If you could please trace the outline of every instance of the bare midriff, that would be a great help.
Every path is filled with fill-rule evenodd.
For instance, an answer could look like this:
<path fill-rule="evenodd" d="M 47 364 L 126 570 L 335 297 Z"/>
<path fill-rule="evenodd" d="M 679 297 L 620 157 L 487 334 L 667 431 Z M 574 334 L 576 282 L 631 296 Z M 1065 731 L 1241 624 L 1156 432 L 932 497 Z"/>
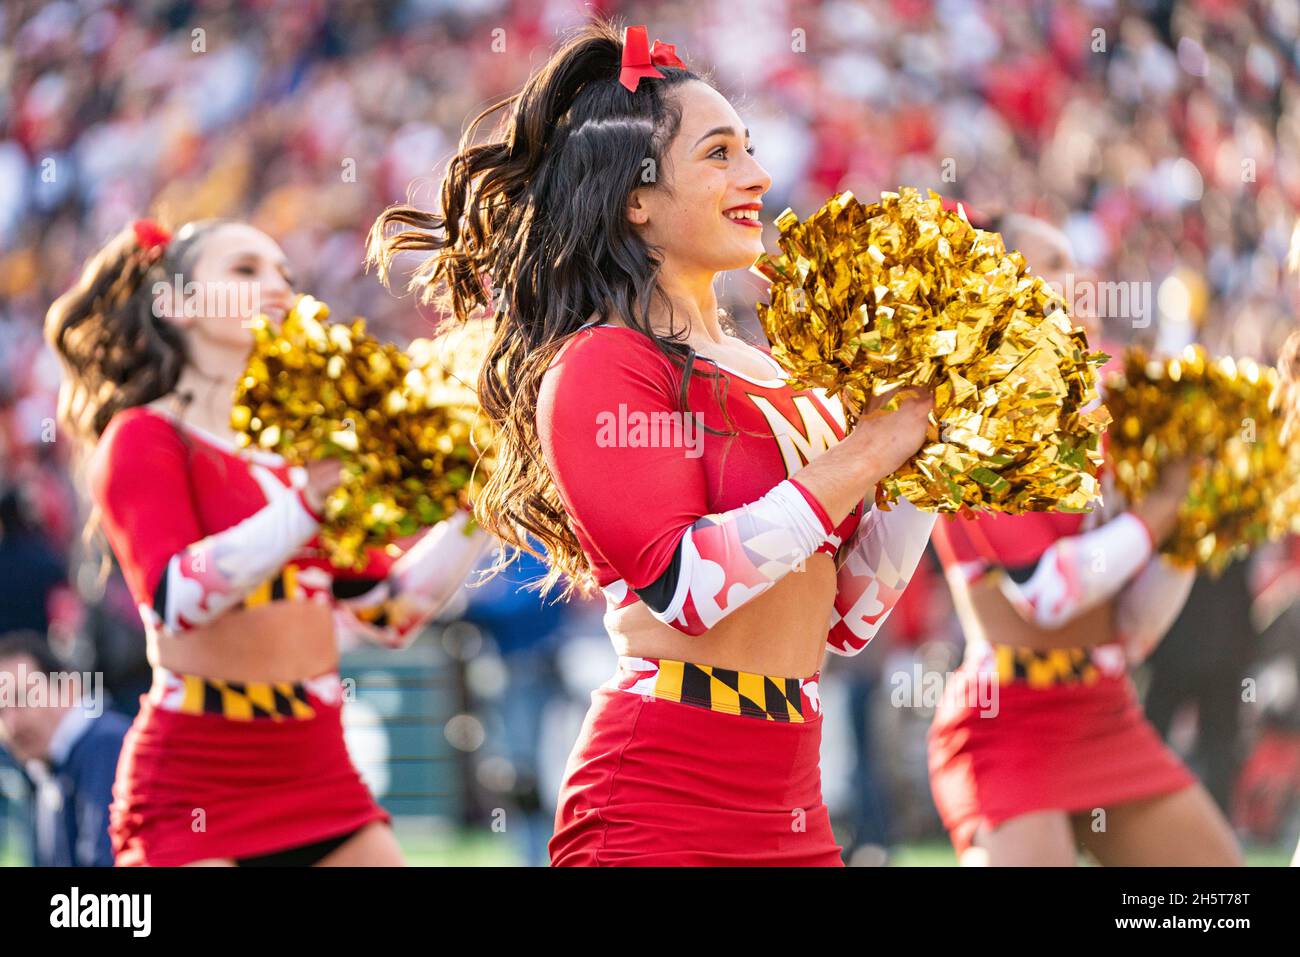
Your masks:
<path fill-rule="evenodd" d="M 815 674 L 821 667 L 836 588 L 835 564 L 830 556 L 820 552 L 807 559 L 803 570 L 789 573 L 761 595 L 736 609 L 703 634 L 691 636 L 655 619 L 642 601 L 620 609 L 607 611 L 604 621 L 618 655 L 668 659 L 778 677 L 805 678 Z"/>
<path fill-rule="evenodd" d="M 148 650 L 150 663 L 177 672 L 230 681 L 249 682 L 299 682 L 337 669 L 339 656 L 330 606 L 314 602 L 282 600 L 227 612 L 205 626 L 176 634 L 150 634 Z"/>
<path fill-rule="evenodd" d="M 988 575 L 972 584 L 954 583 L 952 590 L 954 606 L 967 641 L 982 640 L 991 644 L 1009 645 L 1040 650 L 1094 646 L 1114 641 L 1113 610 L 1111 603 L 1103 603 L 1080 615 L 1058 628 L 1047 629 L 1025 620 L 1001 591 L 994 575 Z"/>

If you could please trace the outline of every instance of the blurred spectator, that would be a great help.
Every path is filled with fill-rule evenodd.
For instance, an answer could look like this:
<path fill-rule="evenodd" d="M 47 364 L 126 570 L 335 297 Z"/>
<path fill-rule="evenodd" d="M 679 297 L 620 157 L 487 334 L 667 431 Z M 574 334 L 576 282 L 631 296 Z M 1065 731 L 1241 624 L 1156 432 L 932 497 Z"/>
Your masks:
<path fill-rule="evenodd" d="M 130 722 L 123 716 L 105 708 L 101 689 L 84 688 L 79 674 L 66 672 L 43 639 L 30 632 L 0 637 L 0 684 L 6 684 L 15 696 L 12 701 L 0 699 L 0 727 L 3 744 L 26 771 L 33 784 L 30 836 L 33 866 L 111 866 L 114 861 L 108 831 L 108 813 L 120 747 Z M 21 701 L 16 689 L 25 688 L 31 696 L 37 680 L 44 683 L 41 701 Z"/>
<path fill-rule="evenodd" d="M 1251 745 L 1235 784 L 1233 806 L 1233 822 L 1245 838 L 1264 844 L 1295 842 L 1300 836 L 1300 600 L 1300 538 L 1295 536 L 1261 549 L 1254 564 L 1252 622 L 1259 636 L 1259 654 L 1249 670 L 1251 685 L 1243 688 L 1243 711 Z"/>
<path fill-rule="evenodd" d="M 0 634 L 17 631 L 30 631 L 45 635 L 49 633 L 52 618 L 58 619 L 60 608 L 65 608 L 71 597 L 67 584 L 65 564 L 28 513 L 17 489 L 0 492 Z"/>
<path fill-rule="evenodd" d="M 550 794 L 544 800 L 539 789 L 540 774 L 538 764 L 545 713 L 549 704 L 562 693 L 555 657 L 556 645 L 568 615 L 568 607 L 550 600 L 545 602 L 525 585 L 545 576 L 545 568 L 537 558 L 523 552 L 510 568 L 483 585 L 465 589 L 470 603 L 463 618 L 479 627 L 493 639 L 506 673 L 505 686 L 493 704 L 503 732 L 499 750 L 507 765 L 491 764 L 502 773 L 488 773 L 489 782 L 507 793 L 517 814 L 524 818 L 520 846 L 526 864 L 536 867 L 549 861 L 546 848 L 553 826 Z"/>
<path fill-rule="evenodd" d="M 927 776 L 923 773 L 918 781 L 901 776 L 890 786 L 891 744 L 887 734 L 904 735 L 909 731 L 897 725 L 886 730 L 879 716 L 895 703 L 891 701 L 898 677 L 888 673 L 902 661 L 918 661 L 919 645 L 942 632 L 942 620 L 950 614 L 949 595 L 934 551 L 929 548 L 881 633 L 863 653 L 849 657 L 832 657 L 825 667 L 846 684 L 848 716 L 852 730 L 853 765 L 843 844 L 845 863 L 851 866 L 880 866 L 889 862 L 892 852 L 906 835 L 906 823 L 896 821 L 895 801 L 910 805 L 932 803 Z"/>
<path fill-rule="evenodd" d="M 1232 788 L 1242 761 L 1241 716 L 1243 698 L 1242 681 L 1258 650 L 1258 638 L 1251 620 L 1252 595 L 1244 561 L 1230 565 L 1220 577 L 1199 576 L 1180 615 L 1165 638 L 1148 659 L 1150 680 L 1144 705 L 1149 719 L 1162 736 L 1170 740 L 1177 716 L 1188 706 L 1195 711 L 1195 747 L 1188 761 L 1225 814 L 1231 814 Z"/>
<path fill-rule="evenodd" d="M 114 563 L 106 578 L 100 581 L 97 568 L 93 576 L 89 569 L 84 569 L 81 578 L 92 579 L 85 587 L 88 594 L 84 596 L 87 608 L 82 625 L 84 645 L 89 651 L 95 670 L 103 674 L 105 688 L 118 710 L 128 717 L 134 717 L 139 709 L 139 698 L 148 691 L 152 681 L 152 667 L 148 661 L 146 639 L 139 611 L 132 599 L 118 566 Z"/>

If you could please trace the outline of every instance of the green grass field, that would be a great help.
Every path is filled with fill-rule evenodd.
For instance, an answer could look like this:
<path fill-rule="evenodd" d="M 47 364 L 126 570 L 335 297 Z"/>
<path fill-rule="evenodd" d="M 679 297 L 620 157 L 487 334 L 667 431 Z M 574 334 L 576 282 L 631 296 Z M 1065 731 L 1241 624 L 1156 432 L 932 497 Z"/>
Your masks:
<path fill-rule="evenodd" d="M 515 866 L 520 859 L 512 843 L 502 835 L 485 832 L 473 832 L 435 829 L 426 824 L 404 821 L 399 824 L 398 835 L 408 862 L 411 866 L 455 866 L 488 867 Z M 899 848 L 891 862 L 891 866 L 934 867 L 956 866 L 956 860 L 949 845 L 941 841 L 927 841 L 909 844 Z M 1246 850 L 1248 866 L 1288 866 L 1291 854 L 1289 849 L 1258 848 Z M 23 865 L 22 846 L 10 839 L 0 857 L 0 866 L 11 867 Z"/>
<path fill-rule="evenodd" d="M 431 833 L 427 828 L 401 826 L 397 832 L 409 864 L 417 866 L 514 866 L 519 860 L 513 845 L 501 835 L 465 832 L 443 834 Z M 901 867 L 949 867 L 957 865 L 956 858 L 949 844 L 944 840 L 914 842 L 898 848 L 889 864 Z M 1246 853 L 1247 864 L 1254 867 L 1285 866 L 1289 864 L 1292 850 L 1280 848 L 1247 848 Z"/>
<path fill-rule="evenodd" d="M 495 836 L 479 835 L 462 835 L 450 838 L 404 833 L 400 839 L 409 864 L 419 866 L 512 866 L 519 860 L 512 848 Z M 900 847 L 891 861 L 891 866 L 908 867 L 956 867 L 956 858 L 946 841 L 918 842 Z M 1253 849 L 1246 852 L 1248 866 L 1288 866 L 1291 851 L 1281 849 Z"/>

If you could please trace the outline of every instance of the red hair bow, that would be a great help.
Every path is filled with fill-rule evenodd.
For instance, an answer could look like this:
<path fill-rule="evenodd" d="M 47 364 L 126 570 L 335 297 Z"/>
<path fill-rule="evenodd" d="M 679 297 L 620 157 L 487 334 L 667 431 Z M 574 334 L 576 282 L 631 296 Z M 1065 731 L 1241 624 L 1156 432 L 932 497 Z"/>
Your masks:
<path fill-rule="evenodd" d="M 656 69 L 656 65 L 685 68 L 686 64 L 675 55 L 675 44 L 666 44 L 656 39 L 652 48 L 649 44 L 646 25 L 625 27 L 619 80 L 630 92 L 636 92 L 641 78 L 663 78 L 663 74 Z"/>
<path fill-rule="evenodd" d="M 132 222 L 131 227 L 137 243 L 141 249 L 148 251 L 165 248 L 170 241 L 172 235 L 170 231 L 152 219 L 142 219 Z"/>

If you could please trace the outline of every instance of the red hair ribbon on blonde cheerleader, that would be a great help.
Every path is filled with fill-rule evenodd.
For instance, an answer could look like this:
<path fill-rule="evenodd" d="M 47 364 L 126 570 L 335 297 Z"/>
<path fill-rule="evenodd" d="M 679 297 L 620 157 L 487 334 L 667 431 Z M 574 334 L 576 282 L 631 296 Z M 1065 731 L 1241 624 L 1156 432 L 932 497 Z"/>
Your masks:
<path fill-rule="evenodd" d="M 664 78 L 655 66 L 686 67 L 685 63 L 675 55 L 675 44 L 666 44 L 656 39 L 652 48 L 649 44 L 646 25 L 625 27 L 623 42 L 622 57 L 619 80 L 629 91 L 636 92 L 641 78 Z"/>

